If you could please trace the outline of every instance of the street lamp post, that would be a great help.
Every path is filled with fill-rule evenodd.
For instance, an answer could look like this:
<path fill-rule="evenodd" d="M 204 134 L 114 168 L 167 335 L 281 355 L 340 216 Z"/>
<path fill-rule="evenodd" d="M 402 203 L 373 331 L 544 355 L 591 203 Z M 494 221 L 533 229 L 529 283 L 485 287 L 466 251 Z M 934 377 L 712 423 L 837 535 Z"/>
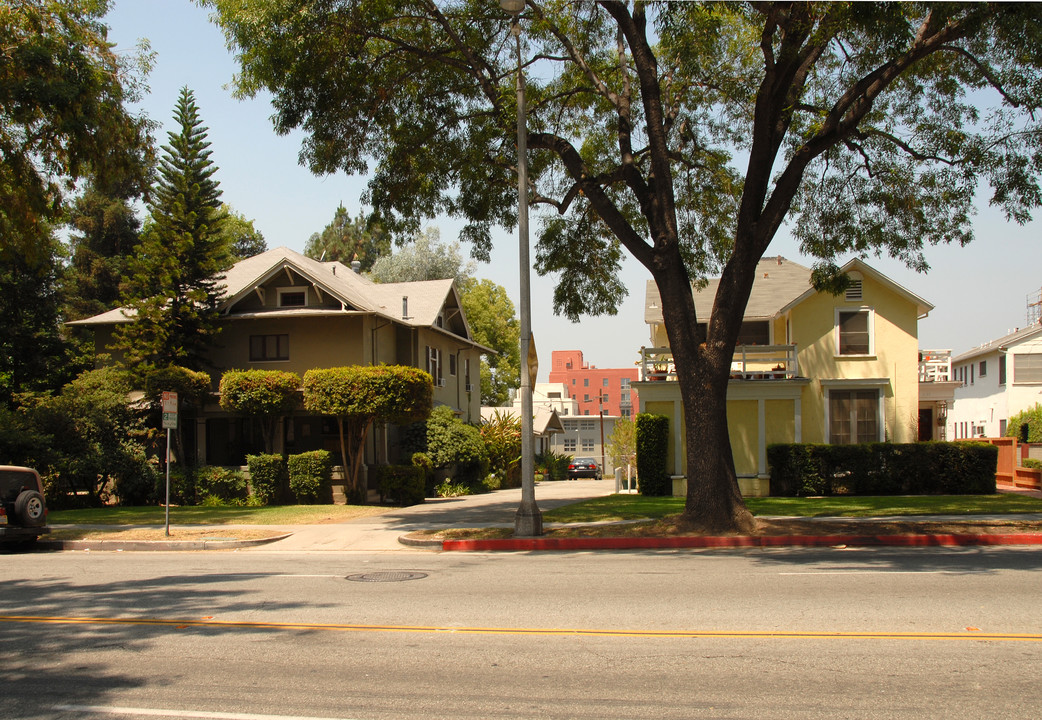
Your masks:
<path fill-rule="evenodd" d="M 500 0 L 502 9 L 513 16 L 511 32 L 515 39 L 517 52 L 517 102 L 518 108 L 517 131 L 519 212 L 518 218 L 520 273 L 520 326 L 522 443 L 521 467 L 522 491 L 521 503 L 515 515 L 515 536 L 524 537 L 543 535 L 542 515 L 536 503 L 534 488 L 534 433 L 532 383 L 530 370 L 531 328 L 531 314 L 527 171 L 527 135 L 524 80 L 522 64 L 519 17 L 525 6 L 524 0 Z"/>

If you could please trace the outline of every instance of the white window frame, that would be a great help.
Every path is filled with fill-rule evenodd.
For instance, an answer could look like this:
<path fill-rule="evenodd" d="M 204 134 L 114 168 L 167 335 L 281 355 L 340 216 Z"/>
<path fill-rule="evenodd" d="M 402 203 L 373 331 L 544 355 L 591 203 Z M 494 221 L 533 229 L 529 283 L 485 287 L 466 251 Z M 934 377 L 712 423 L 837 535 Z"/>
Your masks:
<path fill-rule="evenodd" d="M 280 287 L 276 289 L 277 295 L 277 308 L 287 308 L 308 307 L 310 304 L 310 297 L 308 286 L 290 286 L 288 287 Z M 304 301 L 303 305 L 283 305 L 283 296 L 287 294 L 300 294 L 302 293 L 304 297 Z"/>
<path fill-rule="evenodd" d="M 834 318 L 834 330 L 835 356 L 839 358 L 862 358 L 875 356 L 875 334 L 874 330 L 875 320 L 875 312 L 873 307 L 856 307 L 842 308 L 836 307 Z M 855 314 L 858 313 L 867 313 L 868 353 L 841 353 L 841 328 L 840 319 L 842 314 Z"/>
<path fill-rule="evenodd" d="M 840 380 L 828 381 L 821 381 L 824 388 L 824 437 L 827 443 L 832 444 L 831 433 L 832 420 L 831 401 L 831 392 L 875 391 L 877 398 L 877 430 L 875 442 L 884 442 L 886 436 L 885 391 L 890 381 L 884 378 L 878 379 L 868 379 L 861 381 L 844 381 Z M 856 445 L 856 433 L 854 433 L 855 441 Z"/>

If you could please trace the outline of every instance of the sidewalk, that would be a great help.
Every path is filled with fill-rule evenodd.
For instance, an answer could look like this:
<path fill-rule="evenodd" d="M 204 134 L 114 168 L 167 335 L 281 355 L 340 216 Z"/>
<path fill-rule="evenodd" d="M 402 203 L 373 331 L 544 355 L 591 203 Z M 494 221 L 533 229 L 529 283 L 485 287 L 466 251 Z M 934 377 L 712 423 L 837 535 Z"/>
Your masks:
<path fill-rule="evenodd" d="M 437 539 L 409 537 L 419 531 L 483 527 L 512 527 L 521 496 L 520 488 L 464 497 L 429 499 L 421 505 L 391 509 L 384 514 L 336 524 L 284 526 L 240 526 L 244 528 L 270 530 L 277 538 L 242 540 L 199 539 L 195 540 L 99 540 L 53 541 L 41 538 L 38 545 L 43 549 L 126 551 L 157 550 L 201 550 L 230 549 L 258 552 L 320 552 L 327 551 L 400 552 L 412 549 L 474 551 L 592 550 L 748 547 L 893 546 L 1042 545 L 1042 533 L 964 534 L 915 534 L 891 535 L 871 533 L 872 524 L 903 520 L 934 522 L 971 521 L 989 522 L 1013 519 L 1042 522 L 1042 514 L 989 516 L 931 516 L 860 518 L 866 531 L 841 535 L 832 533 L 764 536 L 587 538 L 517 538 L 497 540 L 460 540 L 443 542 Z M 535 489 L 536 501 L 542 511 L 615 492 L 614 480 L 583 480 L 540 483 Z M 834 522 L 851 518 L 803 518 L 812 524 Z M 201 526 L 181 526 L 204 530 Z M 220 526 L 225 530 L 236 526 Z"/>

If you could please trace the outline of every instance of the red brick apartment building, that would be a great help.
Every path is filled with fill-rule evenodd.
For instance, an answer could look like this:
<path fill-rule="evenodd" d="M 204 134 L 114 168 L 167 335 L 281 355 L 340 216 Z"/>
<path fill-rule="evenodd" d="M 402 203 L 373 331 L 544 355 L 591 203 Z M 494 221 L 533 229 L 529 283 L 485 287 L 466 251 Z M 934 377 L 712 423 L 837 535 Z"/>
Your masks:
<path fill-rule="evenodd" d="M 618 416 L 632 418 L 639 409 L 638 395 L 630 386 L 631 382 L 638 381 L 638 368 L 601 369 L 584 362 L 582 351 L 575 350 L 562 351 L 553 351 L 551 355 L 551 369 L 548 379 L 550 383 L 564 383 L 570 398 L 578 402 L 580 415 L 597 415 L 601 410 L 601 398 L 603 402 L 603 411 L 606 416 Z"/>

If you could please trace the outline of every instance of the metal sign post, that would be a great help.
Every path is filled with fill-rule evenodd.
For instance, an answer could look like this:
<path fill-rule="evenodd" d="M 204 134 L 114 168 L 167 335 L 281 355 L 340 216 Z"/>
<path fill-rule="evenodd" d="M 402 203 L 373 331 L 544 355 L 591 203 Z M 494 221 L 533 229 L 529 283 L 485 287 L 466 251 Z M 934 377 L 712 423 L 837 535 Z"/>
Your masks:
<path fill-rule="evenodd" d="M 178 418 L 178 397 L 176 392 L 162 392 L 161 402 L 162 406 L 162 427 L 167 430 L 166 457 L 165 517 L 165 535 L 170 536 L 170 523 L 169 519 L 170 503 L 170 470 L 171 448 L 171 431 L 177 428 Z"/>

